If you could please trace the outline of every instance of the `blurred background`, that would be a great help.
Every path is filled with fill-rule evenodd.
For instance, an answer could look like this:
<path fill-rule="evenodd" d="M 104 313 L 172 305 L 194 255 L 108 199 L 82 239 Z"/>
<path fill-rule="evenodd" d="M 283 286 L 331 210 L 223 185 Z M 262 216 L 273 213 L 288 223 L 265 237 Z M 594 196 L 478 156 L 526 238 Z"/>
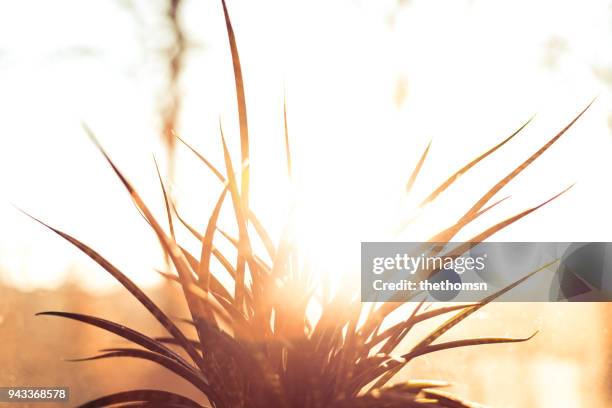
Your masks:
<path fill-rule="evenodd" d="M 495 236 L 496 241 L 612 241 L 610 176 L 612 172 L 612 4 L 609 0 L 573 1 L 395 0 L 228 1 L 243 65 L 251 133 L 252 207 L 275 234 L 279 235 L 291 196 L 299 203 L 300 243 L 322 275 L 357 279 L 360 240 L 424 239 L 456 218 L 470 203 L 566 125 L 595 96 L 597 102 L 559 142 L 499 194 L 512 196 L 457 239 L 466 239 L 478 230 L 548 198 L 573 183 L 577 185 L 564 196 Z M 221 185 L 175 137 L 177 133 L 221 168 L 220 122 L 233 152 L 239 145 L 232 66 L 220 2 L 204 0 L 0 1 L 0 385 L 65 385 L 73 388 L 73 403 L 134 386 L 190 389 L 148 363 L 99 362 L 71 364 L 62 359 L 86 356 L 119 340 L 94 329 L 33 314 L 49 309 L 97 314 L 158 335 L 163 331 L 98 266 L 15 209 L 19 207 L 90 244 L 143 286 L 175 316 L 186 316 L 176 292 L 161 281 L 154 270 L 165 266 L 155 238 L 80 125 L 87 124 L 158 215 L 165 211 L 152 156 L 158 160 L 178 208 L 189 220 L 203 229 Z M 612 305 L 603 304 L 494 304 L 447 336 L 527 335 L 541 330 L 529 343 L 445 352 L 413 363 L 400 375 L 406 378 L 436 378 L 454 381 L 453 392 L 493 407 L 603 407 L 612 406 Z M 417 223 L 398 234 L 396 226 L 408 217 L 414 203 L 463 164 L 510 134 L 534 114 L 538 114 L 526 130 L 445 194 Z M 402 194 L 408 176 L 430 139 L 433 146 L 410 198 Z M 282 101 L 286 99 L 294 171 L 292 184 L 286 176 Z"/>

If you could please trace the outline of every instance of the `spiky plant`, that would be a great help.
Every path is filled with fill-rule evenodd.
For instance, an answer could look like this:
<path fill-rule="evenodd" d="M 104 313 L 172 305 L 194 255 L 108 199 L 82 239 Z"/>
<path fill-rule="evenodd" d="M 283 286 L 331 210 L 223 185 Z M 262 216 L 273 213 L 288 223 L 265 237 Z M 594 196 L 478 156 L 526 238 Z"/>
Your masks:
<path fill-rule="evenodd" d="M 195 386 L 213 408 L 249 407 L 258 408 L 281 407 L 377 407 L 475 407 L 440 390 L 446 382 L 417 380 L 390 384 L 395 375 L 413 359 L 437 351 L 468 346 L 526 341 L 531 338 L 477 338 L 439 342 L 440 336 L 499 296 L 521 283 L 531 275 L 523 277 L 510 286 L 478 303 L 426 309 L 423 301 L 416 303 L 410 313 L 394 323 L 388 318 L 405 303 L 392 302 L 364 305 L 355 294 L 342 291 L 321 299 L 316 296 L 316 282 L 299 261 L 297 251 L 289 236 L 283 236 L 277 246 L 249 206 L 249 146 L 246 105 L 238 50 L 226 5 L 222 2 L 232 58 L 237 96 L 242 163 L 240 176 L 235 172 L 225 140 L 221 131 L 225 165 L 224 171 L 219 170 L 201 154 L 192 149 L 219 180 L 221 191 L 205 229 L 195 228 L 177 213 L 160 177 L 165 200 L 170 234 L 152 213 L 136 190 L 100 146 L 91 132 L 86 129 L 130 195 L 137 208 L 151 226 L 176 273 L 162 273 L 179 285 L 191 315 L 195 338 L 191 338 L 136 285 L 122 272 L 96 251 L 67 233 L 43 224 L 78 248 L 105 269 L 135 297 L 168 332 L 168 336 L 155 338 L 108 320 L 83 314 L 54 311 L 39 314 L 68 318 L 106 330 L 132 343 L 131 347 L 106 349 L 99 355 L 78 361 L 125 357 L 143 359 L 157 363 Z M 538 150 L 490 188 L 454 223 L 431 238 L 431 242 L 448 241 L 467 225 L 501 201 L 488 205 L 496 193 L 553 145 L 589 106 Z M 200 403 L 179 394 L 158 390 L 131 390 L 105 396 L 82 405 L 86 407 L 201 407 Z M 434 200 L 466 172 L 507 143 L 526 126 L 527 122 L 511 135 L 455 172 L 423 201 L 422 206 Z M 443 315 L 451 315 L 407 352 L 396 356 L 397 348 L 416 325 Z M 525 210 L 482 231 L 468 241 L 480 242 L 559 196 L 565 190 L 542 203 Z M 177 218 L 200 242 L 202 252 L 193 255 L 175 239 L 173 222 Z M 239 236 L 234 238 L 217 227 L 217 221 L 228 191 Z M 236 248 L 237 256 L 235 264 L 214 244 L 217 231 Z M 213 270 L 213 257 L 234 280 L 230 289 L 219 280 L 218 270 Z M 412 187 L 428 154 L 426 148 L 409 179 L 407 190 Z M 321 314 L 315 321 L 307 313 L 307 307 L 314 302 L 320 302 Z M 252 241 L 260 239 L 267 253 L 260 256 L 253 251 Z M 289 147 L 285 115 L 285 134 L 288 153 Z"/>

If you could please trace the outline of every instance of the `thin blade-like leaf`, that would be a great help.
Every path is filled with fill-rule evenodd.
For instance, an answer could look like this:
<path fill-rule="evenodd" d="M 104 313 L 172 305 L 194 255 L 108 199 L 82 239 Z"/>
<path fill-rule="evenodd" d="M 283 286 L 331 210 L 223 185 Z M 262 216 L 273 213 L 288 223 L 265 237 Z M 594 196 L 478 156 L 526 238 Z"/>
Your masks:
<path fill-rule="evenodd" d="M 203 363 L 200 355 L 189 343 L 186 337 L 180 330 L 162 310 L 136 285 L 125 275 L 118 269 L 98 253 L 73 237 L 61 231 L 54 228 L 24 212 L 27 215 L 66 240 L 79 249 L 102 267 L 108 272 L 132 294 L 162 325 L 171 335 L 181 342 L 183 348 L 196 363 Z"/>
<path fill-rule="evenodd" d="M 162 191 L 164 199 L 165 207 L 170 231 L 170 235 L 174 241 L 176 241 L 171 209 L 170 208 L 170 202 L 160 170 L 157 162 L 154 156 L 153 158 L 156 170 Z"/>
<path fill-rule="evenodd" d="M 453 174 L 446 180 L 427 197 L 422 201 L 420 205 L 423 206 L 434 200 L 454 183 L 464 174 L 473 167 L 507 143 L 519 133 L 532 121 L 534 117 L 532 117 L 508 137 L 467 164 Z"/>
<path fill-rule="evenodd" d="M 225 0 L 222 0 L 223 9 L 233 64 L 236 92 L 240 131 L 241 159 L 241 166 L 242 170 L 241 181 L 241 190 L 242 204 L 244 209 L 249 209 L 249 140 L 246 102 L 242 72 L 238 49 L 234 32 L 230 17 L 227 8 Z"/>
<path fill-rule="evenodd" d="M 478 200 L 468 211 L 465 216 L 478 211 L 500 190 L 524 170 L 538 158 L 566 133 L 591 106 L 595 102 L 595 98 L 575 117 L 562 129 L 553 137 L 539 149 L 535 152 L 527 159 L 509 173 L 497 183 Z"/>
<path fill-rule="evenodd" d="M 214 233 L 216 229 L 217 222 L 224 199 L 227 192 L 227 187 L 223 189 L 223 190 L 214 208 L 211 216 L 204 236 L 202 240 L 201 255 L 198 269 L 197 270 L 200 281 L 200 287 L 207 293 L 210 287 L 210 260 L 213 247 L 213 243 Z"/>
<path fill-rule="evenodd" d="M 405 190 L 406 188 L 406 193 L 410 193 L 419 174 L 426 158 L 431 146 L 432 142 L 431 139 L 426 148 L 422 154 L 409 179 L 406 185 Z"/>
<path fill-rule="evenodd" d="M 160 354 L 145 350 L 128 348 L 117 348 L 113 349 L 103 350 L 107 353 L 91 357 L 75 359 L 70 359 L 67 361 L 76 362 L 94 361 L 102 359 L 124 357 L 135 358 L 147 360 L 155 363 L 171 371 L 180 377 L 188 381 L 194 385 L 204 393 L 212 400 L 216 400 L 217 396 L 208 383 L 198 374 L 188 369 L 174 360 Z"/>
<path fill-rule="evenodd" d="M 230 155 L 223 134 L 222 127 L 220 130 L 226 167 L 226 171 L 228 175 L 228 186 L 231 196 L 239 232 L 238 248 L 238 258 L 236 267 L 235 286 L 235 291 L 234 300 L 237 308 L 241 308 L 244 297 L 245 285 L 245 274 L 246 258 L 250 252 L 250 247 L 246 219 L 244 211 L 249 207 L 244 207 L 238 191 L 234 172 Z"/>
<path fill-rule="evenodd" d="M 450 341 L 428 346 L 417 350 L 412 351 L 402 356 L 407 359 L 410 359 L 427 354 L 443 350 L 471 346 L 493 344 L 523 342 L 527 341 L 533 338 L 538 332 L 536 331 L 530 336 L 523 338 L 509 338 L 503 337 L 467 339 L 462 340 Z"/>
<path fill-rule="evenodd" d="M 225 183 L 225 178 L 222 174 L 213 164 L 194 148 L 189 144 L 181 138 L 178 136 L 176 136 L 178 139 L 180 141 L 198 157 L 215 175 L 222 183 Z"/>
<path fill-rule="evenodd" d="M 122 403 L 135 402 L 152 402 L 160 404 L 172 403 L 189 408 L 202 408 L 201 405 L 194 401 L 181 395 L 165 391 L 148 389 L 140 389 L 116 393 L 104 396 L 80 405 L 78 408 L 101 408 Z"/>
<path fill-rule="evenodd" d="M 173 359 L 191 369 L 193 368 L 180 356 L 157 341 L 139 332 L 125 326 L 103 319 L 92 316 L 82 314 L 66 312 L 50 311 L 35 314 L 38 316 L 57 316 L 82 322 L 102 329 L 117 335 L 149 350 Z"/>

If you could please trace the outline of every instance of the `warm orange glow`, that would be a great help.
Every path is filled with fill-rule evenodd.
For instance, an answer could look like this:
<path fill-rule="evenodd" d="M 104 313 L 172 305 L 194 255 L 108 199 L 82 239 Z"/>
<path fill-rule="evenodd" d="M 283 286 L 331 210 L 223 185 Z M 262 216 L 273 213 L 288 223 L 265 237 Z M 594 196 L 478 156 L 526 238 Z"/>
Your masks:
<path fill-rule="evenodd" d="M 481 1 L 253 1 L 235 0 L 230 5 L 243 66 L 250 127 L 251 207 L 277 241 L 290 220 L 296 242 L 317 280 L 337 289 L 359 283 L 359 242 L 392 240 L 421 241 L 454 222 L 473 200 L 567 124 L 594 96 L 599 99 L 563 139 L 494 198 L 511 197 L 457 236 L 458 240 L 552 196 L 576 181 L 576 187 L 559 200 L 494 236 L 499 241 L 612 241 L 612 194 L 609 185 L 612 163 L 610 68 L 612 64 L 609 1 L 561 2 L 551 0 Z M 17 211 L 12 204 L 90 244 L 149 291 L 158 294 L 161 279 L 154 271 L 167 265 L 158 242 L 103 159 L 84 134 L 80 123 L 85 121 L 159 218 L 165 221 L 163 200 L 151 155 L 152 151 L 166 175 L 169 166 L 158 128 L 159 56 L 143 41 L 130 14 L 117 3 L 22 1 L 0 6 L 0 287 L 0 327 L 12 335 L 0 345 L 3 357 L 43 335 L 28 335 L 22 319 L 50 305 L 78 306 L 120 315 L 147 328 L 144 317 L 132 310 L 110 276 L 77 251 Z M 453 390 L 471 398 L 509 406 L 548 408 L 601 406 L 609 367 L 609 305 L 493 304 L 452 335 L 458 338 L 467 333 L 518 335 L 540 334 L 524 345 L 482 354 L 466 352 L 423 359 L 409 367 L 411 375 L 443 377 L 459 383 Z M 190 44 L 181 81 L 183 102 L 177 134 L 223 169 L 219 122 L 229 143 L 235 167 L 239 169 L 239 139 L 234 82 L 224 23 L 218 1 L 189 1 L 183 18 Z M 187 148 L 178 143 L 174 178 L 166 184 L 182 216 L 202 233 L 222 186 Z M 465 163 L 503 139 L 537 112 L 534 122 L 513 141 L 460 180 L 437 201 L 422 208 L 417 204 L 439 183 Z M 431 150 L 410 196 L 405 194 L 406 180 L 431 139 Z M 294 178 L 287 176 L 282 103 L 286 99 Z M 219 217 L 221 229 L 238 236 L 229 198 Z M 199 255 L 199 243 L 176 220 L 177 240 Z M 402 320 L 414 305 L 406 305 L 384 323 L 388 325 Z M 215 244 L 235 257 L 234 248 L 217 232 Z M 315 323 L 321 311 L 318 303 L 310 302 L 307 313 Z M 221 282 L 231 290 L 232 280 L 214 260 Z M 10 369 L 20 374 L 41 371 L 11 363 Z M 296 294 L 288 290 L 279 296 L 291 306 Z M 88 334 L 75 342 L 79 347 L 92 342 Z M 57 299 L 37 289 L 58 289 Z M 419 326 L 412 341 L 428 330 Z M 260 241 L 253 244 L 267 261 Z M 113 300 L 99 305 L 99 294 Z"/>

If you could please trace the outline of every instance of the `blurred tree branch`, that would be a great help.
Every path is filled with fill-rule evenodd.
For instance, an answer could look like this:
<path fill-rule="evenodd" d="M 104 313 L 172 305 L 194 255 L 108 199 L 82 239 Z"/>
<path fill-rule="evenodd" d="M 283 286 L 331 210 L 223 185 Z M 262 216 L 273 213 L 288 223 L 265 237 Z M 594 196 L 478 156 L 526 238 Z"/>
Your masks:
<path fill-rule="evenodd" d="M 168 149 L 169 164 L 172 157 L 176 140 L 174 136 L 174 131 L 177 126 L 181 103 L 180 77 L 183 69 L 185 53 L 187 47 L 184 32 L 180 20 L 179 11 L 184 0 L 168 0 L 168 4 L 166 12 L 168 21 L 172 37 L 172 41 L 167 50 L 168 70 L 168 76 L 166 100 L 162 109 L 162 135 Z"/>
<path fill-rule="evenodd" d="M 181 77 L 184 67 L 186 53 L 190 46 L 186 38 L 181 19 L 181 11 L 185 2 L 181 0 L 160 0 L 155 7 L 152 28 L 147 18 L 147 10 L 140 8 L 151 3 L 137 4 L 137 0 L 119 0 L 119 4 L 129 12 L 143 33 L 142 38 L 145 50 L 153 37 L 155 44 L 151 44 L 153 49 L 160 59 L 165 68 L 164 88 L 160 91 L 159 102 L 160 135 L 167 149 L 168 167 L 169 177 L 172 173 L 172 160 L 175 144 L 174 132 L 178 125 L 181 109 L 182 95 L 180 83 Z M 163 38 L 159 38 L 158 33 L 163 32 Z"/>

